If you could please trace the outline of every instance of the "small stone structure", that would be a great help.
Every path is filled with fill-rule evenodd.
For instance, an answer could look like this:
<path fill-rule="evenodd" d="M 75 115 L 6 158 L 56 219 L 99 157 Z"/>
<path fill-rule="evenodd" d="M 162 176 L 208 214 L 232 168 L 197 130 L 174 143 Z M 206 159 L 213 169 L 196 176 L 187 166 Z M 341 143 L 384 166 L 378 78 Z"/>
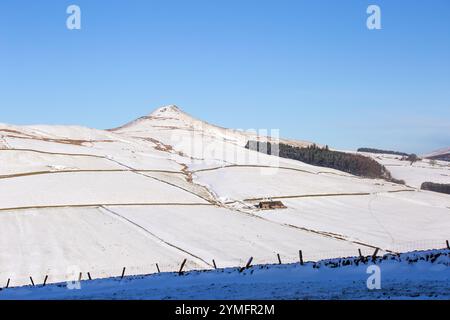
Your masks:
<path fill-rule="evenodd" d="M 264 201 L 259 203 L 258 208 L 262 210 L 267 210 L 282 209 L 286 209 L 287 207 L 280 201 Z"/>

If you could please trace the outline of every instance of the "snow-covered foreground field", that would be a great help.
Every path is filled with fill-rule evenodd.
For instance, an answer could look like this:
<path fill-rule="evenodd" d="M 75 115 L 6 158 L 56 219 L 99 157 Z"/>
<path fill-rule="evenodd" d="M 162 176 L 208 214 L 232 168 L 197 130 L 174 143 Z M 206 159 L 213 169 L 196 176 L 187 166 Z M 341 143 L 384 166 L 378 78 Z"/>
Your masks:
<path fill-rule="evenodd" d="M 81 282 L 79 288 L 73 283 L 64 283 L 53 285 L 7 289 L 0 292 L 0 299 L 142 299 L 189 300 L 193 299 L 212 300 L 236 299 L 241 300 L 286 299 L 292 300 L 307 299 L 437 299 L 450 300 L 450 250 L 434 250 L 430 251 L 403 254 L 398 257 L 391 255 L 363 262 L 357 258 L 327 260 L 314 263 L 283 265 L 265 265 L 255 266 L 242 272 L 236 269 L 226 269 L 204 272 L 191 272 L 180 275 L 173 273 L 163 273 L 154 275 L 108 279 Z M 373 270 L 368 268 L 375 265 L 379 267 L 379 289 L 375 286 L 368 287 L 367 283 L 376 284 L 375 278 L 368 279 L 374 275 Z"/>
<path fill-rule="evenodd" d="M 47 275 L 47 283 L 64 282 L 70 270 L 77 270 L 96 279 L 118 276 L 125 266 L 127 275 L 145 274 L 176 271 L 183 260 L 188 259 L 184 270 L 212 270 L 215 262 L 218 268 L 242 266 L 252 256 L 255 264 L 277 263 L 279 255 L 283 263 L 298 262 L 300 249 L 305 260 L 315 260 L 363 254 L 370 255 L 379 247 L 379 254 L 444 247 L 450 231 L 450 196 L 417 190 L 412 182 L 409 187 L 380 180 L 362 179 L 342 172 L 251 151 L 245 148 L 247 141 L 271 139 L 254 133 L 220 128 L 195 119 L 170 105 L 117 129 L 101 130 L 69 126 L 31 126 L 23 127 L 0 124 L 0 287 L 28 285 L 31 281 L 42 283 Z M 288 209 L 264 211 L 255 206 L 265 198 L 283 201 Z M 414 172 L 408 171 L 412 181 L 427 179 L 428 168 L 414 167 Z M 303 146 L 309 142 L 281 140 L 286 143 Z M 450 178 L 441 172 L 442 182 L 450 183 Z"/>

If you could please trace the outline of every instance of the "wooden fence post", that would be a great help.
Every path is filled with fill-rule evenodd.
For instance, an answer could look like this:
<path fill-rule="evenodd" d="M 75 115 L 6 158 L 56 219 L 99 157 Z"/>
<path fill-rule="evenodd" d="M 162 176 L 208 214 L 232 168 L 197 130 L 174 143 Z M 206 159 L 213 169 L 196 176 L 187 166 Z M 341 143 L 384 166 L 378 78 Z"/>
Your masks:
<path fill-rule="evenodd" d="M 184 261 L 182 263 L 179 271 L 178 274 L 181 275 L 183 274 L 183 269 L 187 261 L 187 259 L 184 259 Z"/>
<path fill-rule="evenodd" d="M 278 261 L 281 266 L 282 262 L 281 259 L 280 254 L 277 254 Z"/>
<path fill-rule="evenodd" d="M 253 257 L 251 257 L 248 261 L 245 267 L 241 268 L 239 272 L 243 272 L 245 270 L 251 267 L 251 264 L 253 260 Z"/>
<path fill-rule="evenodd" d="M 160 269 L 158 263 L 156 263 L 156 267 L 159 274 L 160 273 Z"/>
<path fill-rule="evenodd" d="M 214 269 L 217 269 L 217 266 L 215 261 L 213 258 L 212 262 L 213 262 Z"/>
<path fill-rule="evenodd" d="M 251 264 L 253 260 L 253 257 L 251 257 L 247 263 L 245 269 L 247 269 L 251 267 Z"/>
<path fill-rule="evenodd" d="M 302 250 L 299 250 L 299 254 L 300 264 L 303 265 L 304 264 L 303 259 L 303 257 Z"/>
<path fill-rule="evenodd" d="M 372 256 L 372 262 L 376 262 L 377 256 L 378 253 L 380 249 L 378 248 L 376 248 L 376 249 Z"/>
<path fill-rule="evenodd" d="M 366 262 L 366 260 L 362 253 L 361 249 L 358 249 L 359 255 L 359 260 L 363 263 L 365 264 Z"/>
<path fill-rule="evenodd" d="M 43 285 L 45 288 L 46 284 L 48 278 L 48 275 L 46 275 L 44 280 Z"/>
<path fill-rule="evenodd" d="M 378 248 L 376 248 L 376 249 L 373 255 L 372 256 L 374 260 L 376 258 L 378 253 L 380 249 Z"/>
<path fill-rule="evenodd" d="M 34 286 L 35 286 L 34 282 L 32 277 L 30 275 L 30 279 L 33 287 Z"/>
<path fill-rule="evenodd" d="M 125 274 L 126 268 L 127 267 L 123 267 L 121 278 L 122 279 L 123 279 Z"/>

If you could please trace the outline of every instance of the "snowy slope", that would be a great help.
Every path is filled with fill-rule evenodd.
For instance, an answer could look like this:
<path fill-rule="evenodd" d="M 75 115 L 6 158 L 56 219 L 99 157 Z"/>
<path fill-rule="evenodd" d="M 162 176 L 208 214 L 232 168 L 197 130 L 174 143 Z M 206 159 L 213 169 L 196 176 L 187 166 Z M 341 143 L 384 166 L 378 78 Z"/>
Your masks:
<path fill-rule="evenodd" d="M 312 166 L 304 163 L 251 151 L 244 147 L 248 140 L 271 140 L 277 137 L 258 136 L 253 132 L 224 129 L 193 118 L 174 106 L 167 106 L 117 129 L 99 130 L 74 126 L 17 126 L 0 124 L 0 286 L 10 278 L 10 286 L 28 285 L 30 275 L 39 283 L 48 275 L 48 282 L 64 281 L 69 269 L 75 267 L 81 272 L 102 278 L 117 275 L 126 266 L 128 274 L 157 273 L 156 263 L 162 271 L 175 271 L 186 258 L 186 269 L 212 269 L 215 262 L 220 268 L 242 265 L 251 257 L 259 264 L 278 262 L 277 253 L 285 263 L 297 261 L 301 249 L 306 260 L 355 255 L 359 248 L 363 254 L 372 254 L 377 247 L 381 253 L 441 247 L 448 237 L 450 226 L 450 197 L 377 180 L 362 179 L 336 170 Z M 286 210 L 262 211 L 255 207 L 264 198 L 280 199 L 288 206 Z M 420 177 L 426 176 L 429 168 L 415 167 Z M 299 146 L 307 146 L 310 142 L 281 140 Z M 443 167 L 434 171 L 445 175 L 448 170 Z M 408 173 L 415 188 L 414 174 Z M 385 158 L 393 165 L 399 160 Z"/>
<path fill-rule="evenodd" d="M 406 184 L 415 188 L 419 188 L 423 182 L 430 182 L 448 184 L 450 183 L 450 163 L 445 161 L 432 161 L 428 159 L 423 159 L 412 164 L 408 161 L 402 160 L 401 156 L 390 155 L 386 154 L 381 154 L 361 153 L 367 156 L 371 157 L 387 168 L 395 179 L 405 180 Z"/>

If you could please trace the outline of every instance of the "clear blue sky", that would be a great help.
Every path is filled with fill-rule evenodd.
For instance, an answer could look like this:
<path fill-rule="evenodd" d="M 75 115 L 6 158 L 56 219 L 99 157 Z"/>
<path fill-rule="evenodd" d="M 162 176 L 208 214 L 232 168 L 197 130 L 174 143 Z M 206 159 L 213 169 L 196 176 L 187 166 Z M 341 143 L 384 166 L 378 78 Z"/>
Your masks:
<path fill-rule="evenodd" d="M 450 146 L 450 1 L 446 0 L 372 0 L 321 1 L 279 0 L 76 0 L 41 0 L 37 1 L 9 0 L 0 2 L 0 122 L 19 124 L 77 124 L 99 128 L 115 127 L 166 104 L 176 104 L 192 115 L 226 127 L 241 128 L 280 128 L 282 136 L 310 140 L 340 148 L 353 149 L 364 145 L 419 153 Z M 82 12 L 82 31 L 69 31 L 66 27 L 66 7 L 71 4 L 80 5 Z M 369 4 L 378 4 L 382 11 L 382 30 L 371 31 L 366 28 L 366 9 Z"/>

